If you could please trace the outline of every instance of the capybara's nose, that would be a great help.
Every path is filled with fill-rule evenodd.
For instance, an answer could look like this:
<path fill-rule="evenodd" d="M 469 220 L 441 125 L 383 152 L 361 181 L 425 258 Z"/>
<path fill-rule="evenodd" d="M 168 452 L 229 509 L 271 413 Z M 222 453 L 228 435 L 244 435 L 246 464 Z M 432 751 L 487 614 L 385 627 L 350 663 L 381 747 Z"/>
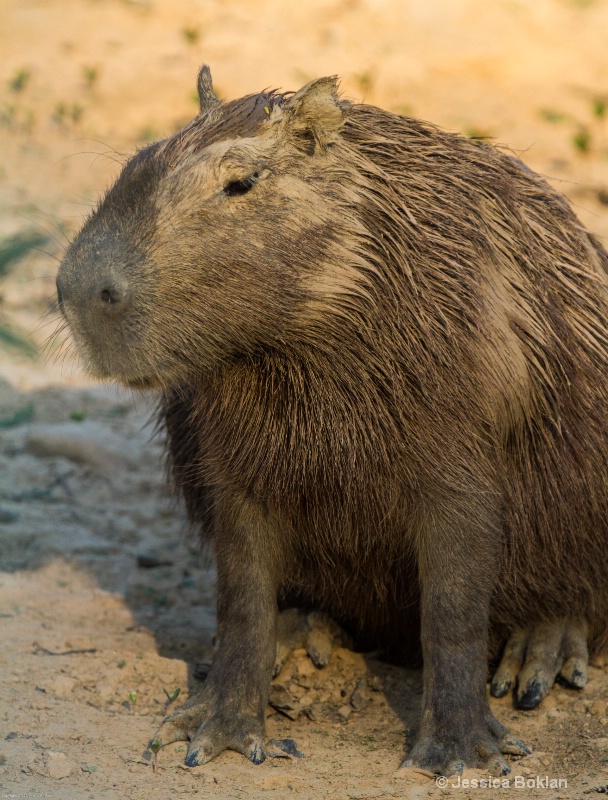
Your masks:
<path fill-rule="evenodd" d="M 120 315 L 127 309 L 131 293 L 125 281 L 114 275 L 107 273 L 87 279 L 85 275 L 79 282 L 72 275 L 62 274 L 61 269 L 56 281 L 59 307 L 65 313 L 74 313 L 86 316 L 93 319 L 100 315 L 104 318 Z"/>
<path fill-rule="evenodd" d="M 86 302 L 90 309 L 94 313 L 100 313 L 113 316 L 121 313 L 126 310 L 131 294 L 125 282 L 124 282 L 112 275 L 105 275 L 93 282 L 87 293 Z"/>
<path fill-rule="evenodd" d="M 101 304 L 102 310 L 107 313 L 114 313 L 122 309 L 125 305 L 129 294 L 127 288 L 111 280 L 103 280 L 98 282 L 93 293 L 93 302 L 98 305 Z"/>

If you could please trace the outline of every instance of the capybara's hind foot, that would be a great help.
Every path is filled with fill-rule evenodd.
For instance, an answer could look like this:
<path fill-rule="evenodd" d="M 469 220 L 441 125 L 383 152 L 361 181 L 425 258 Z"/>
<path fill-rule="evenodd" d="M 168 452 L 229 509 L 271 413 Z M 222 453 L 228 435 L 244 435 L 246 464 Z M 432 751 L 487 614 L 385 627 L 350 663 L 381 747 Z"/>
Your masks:
<path fill-rule="evenodd" d="M 588 663 L 587 626 L 584 620 L 575 618 L 564 618 L 551 623 L 540 623 L 532 627 L 516 630 L 509 638 L 500 664 L 491 683 L 491 694 L 496 697 L 502 697 L 517 685 L 515 696 L 516 706 L 527 710 L 536 707 L 551 689 L 556 679 L 571 688 L 582 688 L 586 684 Z"/>
<path fill-rule="evenodd" d="M 188 752 L 184 763 L 191 768 L 207 763 L 224 750 L 231 749 L 241 753 L 254 764 L 261 764 L 267 757 L 303 757 L 292 739 L 264 741 L 263 724 L 254 717 L 236 712 L 209 714 L 209 705 L 202 698 L 194 698 L 165 719 L 155 736 L 149 743 L 149 749 L 156 753 L 165 745 L 178 741 L 189 741 Z"/>
<path fill-rule="evenodd" d="M 495 776 L 504 776 L 510 772 L 510 767 L 503 754 L 525 756 L 531 754 L 529 748 L 515 737 L 489 713 L 477 729 L 461 731 L 461 736 L 457 737 L 454 730 L 440 731 L 429 729 L 433 726 L 427 726 L 427 730 L 421 729 L 410 753 L 402 763 L 401 768 L 417 767 L 444 776 L 459 774 L 467 767 L 482 769 Z"/>
<path fill-rule="evenodd" d="M 317 668 L 324 668 L 329 662 L 334 648 L 338 646 L 348 647 L 352 645 L 351 638 L 337 624 L 331 617 L 321 612 L 313 612 L 307 613 L 299 609 L 291 608 L 280 613 L 278 620 L 276 654 L 273 677 L 278 675 L 290 654 L 295 648 L 305 648 L 308 655 Z"/>

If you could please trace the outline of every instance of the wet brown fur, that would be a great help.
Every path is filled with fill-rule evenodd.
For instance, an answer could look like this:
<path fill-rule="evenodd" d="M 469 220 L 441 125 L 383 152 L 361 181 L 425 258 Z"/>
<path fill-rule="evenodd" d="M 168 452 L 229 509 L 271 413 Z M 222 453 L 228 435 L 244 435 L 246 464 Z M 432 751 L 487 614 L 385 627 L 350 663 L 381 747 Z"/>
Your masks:
<path fill-rule="evenodd" d="M 207 696 L 218 702 L 223 685 L 242 686 L 231 701 L 240 710 L 245 696 L 258 698 L 255 714 L 263 720 L 266 647 L 272 644 L 271 625 L 241 648 L 238 637 L 271 613 L 275 585 L 282 599 L 327 610 L 369 645 L 399 661 L 416 655 L 422 619 L 426 699 L 414 763 L 439 771 L 477 762 L 470 752 L 488 752 L 487 730 L 500 739 L 484 698 L 488 603 L 495 645 L 515 628 L 562 617 L 587 619 L 592 650 L 608 639 L 608 327 L 608 254 L 577 220 L 566 200 L 521 162 L 493 147 L 374 107 L 341 102 L 330 78 L 292 96 L 268 92 L 220 105 L 202 74 L 201 114 L 177 134 L 136 154 L 80 234 L 62 266 L 66 316 L 93 372 L 132 385 L 162 388 L 161 423 L 166 427 L 174 480 L 184 496 L 190 516 L 217 548 L 226 641 Z M 84 274 L 128 286 L 130 300 L 121 318 L 105 307 L 94 326 L 81 308 L 96 308 L 81 286 Z M 254 174 L 255 185 L 239 197 L 227 189 Z M 246 677 L 242 659 L 264 662 L 254 678 Z M 193 741 L 191 766 L 200 757 Z"/>
<path fill-rule="evenodd" d="M 608 616 L 606 579 L 608 471 L 607 396 L 608 357 L 606 252 L 580 225 L 563 197 L 517 161 L 489 146 L 366 106 L 351 107 L 334 156 L 339 180 L 331 184 L 332 202 L 351 203 L 356 196 L 357 229 L 340 231 L 331 236 L 352 241 L 372 267 L 360 278 L 366 294 L 337 296 L 304 330 L 291 329 L 285 347 L 264 348 L 217 370 L 197 389 L 174 391 L 165 409 L 177 482 L 182 485 L 192 516 L 200 515 L 201 483 L 231 481 L 280 511 L 288 524 L 298 569 L 286 576 L 286 584 L 363 632 L 366 640 L 403 655 L 404 617 L 417 622 L 416 571 L 409 542 L 421 529 L 425 506 L 439 492 L 501 496 L 501 553 L 492 604 L 492 621 L 500 628 L 576 614 L 589 618 L 594 645 L 605 641 Z M 252 135 L 274 97 L 262 95 L 225 106 L 215 126 L 198 119 L 167 148 L 203 147 L 222 136 Z M 201 447 L 193 460 L 192 431 L 196 429 Z"/>

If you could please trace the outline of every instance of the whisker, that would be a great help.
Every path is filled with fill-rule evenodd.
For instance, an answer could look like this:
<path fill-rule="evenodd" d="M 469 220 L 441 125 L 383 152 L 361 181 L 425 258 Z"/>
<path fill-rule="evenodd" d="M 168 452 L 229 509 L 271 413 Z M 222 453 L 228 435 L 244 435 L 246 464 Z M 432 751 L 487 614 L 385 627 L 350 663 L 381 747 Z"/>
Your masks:
<path fill-rule="evenodd" d="M 120 161 L 119 159 L 113 158 L 107 154 L 112 151 L 105 151 L 97 154 L 96 158 L 91 162 L 89 169 L 91 169 L 98 159 L 98 158 L 103 156 L 107 158 L 115 163 L 119 164 L 120 166 L 124 166 L 124 162 Z"/>
<path fill-rule="evenodd" d="M 41 209 L 37 208 L 37 213 L 43 216 L 44 220 L 54 227 L 57 231 L 66 241 L 68 245 L 71 243 L 69 236 L 66 233 L 61 223 L 51 214 Z"/>
<path fill-rule="evenodd" d="M 58 320 L 54 319 L 48 319 L 44 322 L 44 317 L 33 330 L 32 333 L 37 333 L 41 331 L 45 328 L 52 324 L 56 324 Z M 50 335 L 54 336 L 62 330 L 65 328 L 61 328 L 61 329 Z"/>
<path fill-rule="evenodd" d="M 50 253 L 49 252 L 38 247 L 37 247 L 32 248 L 32 249 L 44 254 L 51 258 L 55 259 L 58 263 L 61 263 L 61 259 L 55 255 Z"/>
<path fill-rule="evenodd" d="M 128 155 L 120 152 L 115 148 L 111 145 L 106 142 L 92 138 L 88 137 L 80 137 L 74 141 L 89 141 L 100 144 L 103 146 L 108 148 L 108 150 L 113 152 L 120 157 L 126 160 L 128 159 Z"/>
<path fill-rule="evenodd" d="M 93 151 L 80 151 L 66 155 L 55 162 L 55 166 L 70 158 L 80 155 L 93 155 L 97 156 L 106 155 L 106 152 Z M 108 155 L 107 157 L 111 160 L 116 162 L 123 166 L 123 162 L 120 162 L 116 159 L 111 159 Z M 107 151 L 108 152 L 112 151 Z"/>
<path fill-rule="evenodd" d="M 49 236 L 65 251 L 65 244 L 62 242 L 50 231 L 38 221 L 31 218 L 24 214 L 20 214 L 21 217 L 36 225 Z M 69 245 L 69 239 L 68 242 Z"/>

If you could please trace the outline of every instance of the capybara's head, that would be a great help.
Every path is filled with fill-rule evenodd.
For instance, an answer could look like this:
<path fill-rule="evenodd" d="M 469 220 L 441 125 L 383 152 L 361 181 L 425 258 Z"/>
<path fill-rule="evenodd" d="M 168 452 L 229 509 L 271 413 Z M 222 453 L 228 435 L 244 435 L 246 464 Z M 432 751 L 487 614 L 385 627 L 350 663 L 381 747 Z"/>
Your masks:
<path fill-rule="evenodd" d="M 353 215 L 353 182 L 340 155 L 341 133 L 350 104 L 339 100 L 335 78 L 316 79 L 291 96 L 268 92 L 221 104 L 215 97 L 207 67 L 199 75 L 200 114 L 173 136 L 144 148 L 131 158 L 67 252 L 57 278 L 59 303 L 91 373 L 136 387 L 169 386 L 216 368 L 220 363 L 280 344 L 295 331 L 314 328 L 336 296 L 347 298 L 357 291 L 365 270 L 357 243 L 359 226 Z"/>

